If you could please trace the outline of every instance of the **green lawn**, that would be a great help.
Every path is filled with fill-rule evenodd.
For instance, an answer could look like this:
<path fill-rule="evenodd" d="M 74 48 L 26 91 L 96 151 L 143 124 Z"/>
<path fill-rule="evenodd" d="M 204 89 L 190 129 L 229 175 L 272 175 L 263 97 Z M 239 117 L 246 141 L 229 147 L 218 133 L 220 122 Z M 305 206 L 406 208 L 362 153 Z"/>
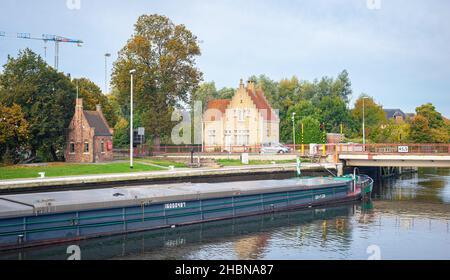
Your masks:
<path fill-rule="evenodd" d="M 160 159 L 153 159 L 148 158 L 150 159 L 136 159 L 137 162 L 141 162 L 153 164 L 165 167 L 173 166 L 176 168 L 184 168 L 188 167 L 186 164 L 178 162 L 168 160 Z"/>
<path fill-rule="evenodd" d="M 294 163 L 297 161 L 295 160 L 250 160 L 249 163 L 249 165 L 263 165 L 272 164 L 272 162 L 274 162 L 278 164 L 290 163 Z M 243 165 L 240 160 L 228 159 L 220 159 L 216 161 L 221 165 L 226 166 L 241 166 Z"/>
<path fill-rule="evenodd" d="M 152 171 L 163 170 L 162 168 L 136 163 L 134 165 L 134 169 L 129 169 L 129 163 L 119 163 L 97 164 L 75 164 L 53 163 L 46 166 L 12 166 L 0 167 L 0 180 L 24 178 L 39 178 L 39 172 L 45 172 L 45 177 L 71 176 L 80 175 L 105 174 L 116 173 L 124 173 L 133 172 Z"/>

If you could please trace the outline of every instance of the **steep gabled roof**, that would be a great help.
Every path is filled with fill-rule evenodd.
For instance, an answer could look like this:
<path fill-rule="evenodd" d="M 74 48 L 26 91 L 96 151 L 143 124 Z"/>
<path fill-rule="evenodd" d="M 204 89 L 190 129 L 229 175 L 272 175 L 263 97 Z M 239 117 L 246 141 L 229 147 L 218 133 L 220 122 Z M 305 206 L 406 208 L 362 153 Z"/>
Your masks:
<path fill-rule="evenodd" d="M 205 116 L 207 121 L 215 121 L 221 119 L 225 114 L 229 104 L 230 104 L 231 100 L 225 99 L 221 99 L 217 100 L 213 100 L 209 101 L 207 107 L 206 116 Z M 217 116 L 215 112 L 209 110 L 216 110 L 220 111 L 222 115 L 221 116 Z"/>
<path fill-rule="evenodd" d="M 227 99 L 220 99 L 216 100 L 212 100 L 208 102 L 208 106 L 207 109 L 215 109 L 220 111 L 223 113 L 225 113 L 227 108 L 231 101 Z"/>
<path fill-rule="evenodd" d="M 257 109 L 263 112 L 265 112 L 264 119 L 270 121 L 276 121 L 277 119 L 276 115 L 274 113 L 272 108 L 265 97 L 263 92 L 262 90 L 258 90 L 254 91 L 248 88 L 247 92 L 248 94 L 251 98 Z"/>
<path fill-rule="evenodd" d="M 406 118 L 406 115 L 402 110 L 398 109 L 384 109 L 386 116 L 387 119 L 391 119 L 398 116 L 403 116 L 401 117 Z"/>
<path fill-rule="evenodd" d="M 95 128 L 95 136 L 112 136 L 110 129 L 108 125 L 104 119 L 100 114 L 98 111 L 83 111 L 85 117 L 88 123 L 91 128 Z"/>

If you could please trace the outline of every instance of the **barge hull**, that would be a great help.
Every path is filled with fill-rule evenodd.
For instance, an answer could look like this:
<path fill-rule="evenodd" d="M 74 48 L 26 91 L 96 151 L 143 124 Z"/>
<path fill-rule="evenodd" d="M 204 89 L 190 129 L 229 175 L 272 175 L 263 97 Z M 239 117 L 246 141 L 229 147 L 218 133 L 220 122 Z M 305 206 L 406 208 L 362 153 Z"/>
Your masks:
<path fill-rule="evenodd" d="M 197 199 L 181 200 L 178 193 L 177 200 L 168 200 L 171 202 L 143 203 L 132 205 L 99 209 L 79 209 L 78 211 L 58 212 L 47 213 L 30 215 L 22 215 L 27 207 L 32 207 L 32 204 L 24 203 L 17 205 L 17 209 L 9 209 L 11 213 L 21 213 L 16 217 L 11 217 L 0 219 L 0 250 L 5 250 L 82 240 L 92 238 L 172 227 L 269 213 L 304 208 L 320 206 L 361 199 L 362 192 L 354 189 L 351 180 L 333 181 L 334 182 L 321 187 L 307 188 L 288 186 L 277 192 L 263 192 L 259 193 L 252 191 L 243 195 L 243 191 L 234 190 L 232 196 Z M 10 197 L 6 202 L 17 201 L 18 197 Z M 67 209 L 67 205 L 61 204 L 59 209 Z M 46 209 L 51 212 L 53 208 Z M 258 183 L 263 184 L 264 180 Z M 32 211 L 37 211 L 35 207 Z"/>

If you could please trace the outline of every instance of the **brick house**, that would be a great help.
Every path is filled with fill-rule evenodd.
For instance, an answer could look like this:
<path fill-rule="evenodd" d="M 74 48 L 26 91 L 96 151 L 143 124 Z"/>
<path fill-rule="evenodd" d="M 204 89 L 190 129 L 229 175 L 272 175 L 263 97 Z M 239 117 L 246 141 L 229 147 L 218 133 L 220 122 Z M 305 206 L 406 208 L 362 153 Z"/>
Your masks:
<path fill-rule="evenodd" d="M 113 159 L 113 129 L 110 128 L 104 116 L 100 105 L 97 105 L 96 111 L 89 111 L 83 110 L 83 103 L 82 99 L 77 99 L 76 102 L 75 114 L 69 126 L 67 136 L 67 141 L 65 155 L 66 162 L 81 163 L 90 163 L 112 161 Z"/>

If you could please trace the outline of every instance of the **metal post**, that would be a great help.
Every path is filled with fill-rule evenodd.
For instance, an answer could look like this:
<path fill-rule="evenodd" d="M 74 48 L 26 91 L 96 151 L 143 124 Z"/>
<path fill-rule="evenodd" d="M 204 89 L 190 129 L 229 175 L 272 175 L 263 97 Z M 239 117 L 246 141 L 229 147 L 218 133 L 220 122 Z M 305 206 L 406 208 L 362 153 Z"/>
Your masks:
<path fill-rule="evenodd" d="M 304 136 L 304 125 L 302 122 L 301 127 L 301 133 L 302 135 L 301 136 L 302 140 L 301 153 L 303 157 L 305 154 Z"/>
<path fill-rule="evenodd" d="M 296 151 L 296 146 L 295 131 L 295 117 L 296 113 L 294 111 L 292 114 L 293 131 L 293 148 L 295 154 Z"/>
<path fill-rule="evenodd" d="M 134 135 L 133 124 L 133 74 L 137 71 L 133 69 L 133 70 L 130 71 L 131 79 L 131 88 L 130 93 L 131 91 L 130 106 L 130 168 L 133 169 L 133 139 Z"/>
<path fill-rule="evenodd" d="M 364 151 L 365 149 L 366 142 L 365 135 L 365 99 L 368 97 L 363 97 L 363 139 Z"/>
<path fill-rule="evenodd" d="M 55 43 L 55 57 L 54 66 L 55 70 L 58 70 L 59 64 L 59 41 L 56 40 Z"/>

